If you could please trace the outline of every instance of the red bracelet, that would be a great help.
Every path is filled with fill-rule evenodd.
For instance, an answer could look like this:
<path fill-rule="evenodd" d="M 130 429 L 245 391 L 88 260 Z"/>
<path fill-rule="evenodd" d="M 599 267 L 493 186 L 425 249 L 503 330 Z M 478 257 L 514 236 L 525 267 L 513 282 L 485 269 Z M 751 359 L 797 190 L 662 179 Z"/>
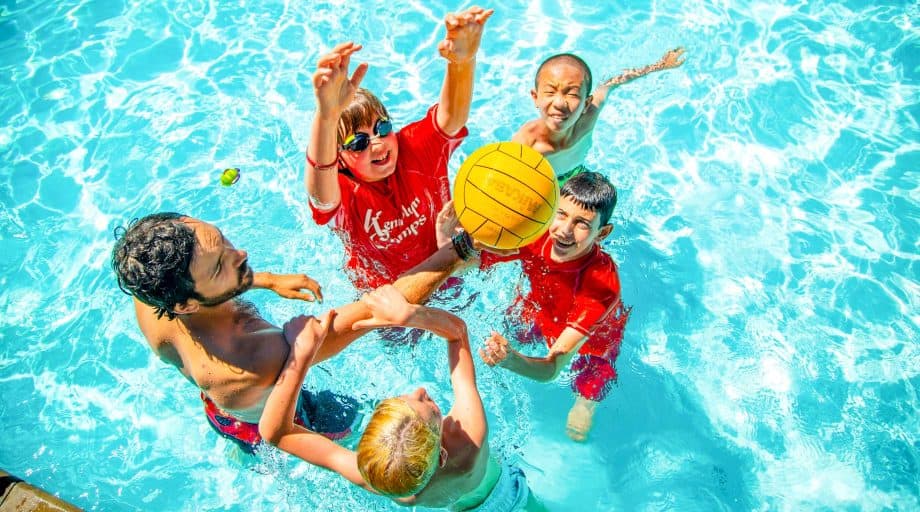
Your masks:
<path fill-rule="evenodd" d="M 307 151 L 306 155 L 306 159 L 310 166 L 314 168 L 315 170 L 320 171 L 327 170 L 338 167 L 338 158 L 329 164 L 325 165 L 319 165 L 309 157 L 309 153 Z"/>

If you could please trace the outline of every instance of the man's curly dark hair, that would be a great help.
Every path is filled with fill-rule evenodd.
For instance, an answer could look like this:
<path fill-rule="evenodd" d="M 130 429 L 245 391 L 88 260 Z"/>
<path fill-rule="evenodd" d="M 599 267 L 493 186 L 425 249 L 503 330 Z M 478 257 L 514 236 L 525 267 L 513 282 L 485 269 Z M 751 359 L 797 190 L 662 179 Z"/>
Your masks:
<path fill-rule="evenodd" d="M 127 228 L 120 227 L 115 230 L 117 240 L 113 250 L 112 263 L 121 290 L 155 309 L 158 319 L 166 314 L 170 320 L 176 317 L 173 308 L 191 298 L 200 298 L 194 289 L 195 285 L 189 269 L 196 242 L 194 231 L 180 219 L 187 216 L 171 212 L 160 212 L 131 221 Z"/>

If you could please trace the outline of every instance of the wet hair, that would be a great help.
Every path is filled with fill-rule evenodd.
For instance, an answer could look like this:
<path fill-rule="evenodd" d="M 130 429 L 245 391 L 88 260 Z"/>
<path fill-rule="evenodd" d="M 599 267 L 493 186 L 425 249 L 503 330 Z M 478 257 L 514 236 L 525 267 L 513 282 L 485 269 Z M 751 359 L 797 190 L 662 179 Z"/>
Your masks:
<path fill-rule="evenodd" d="M 539 87 L 539 76 L 544 67 L 555 62 L 565 62 L 579 66 L 583 69 L 586 79 L 586 95 L 590 95 L 592 91 L 593 80 L 591 70 L 585 61 L 581 58 L 571 53 L 559 53 L 551 56 L 544 60 L 538 67 L 535 77 L 534 85 L 535 89 Z"/>
<path fill-rule="evenodd" d="M 356 92 L 354 100 L 344 109 L 339 119 L 337 135 L 337 143 L 342 144 L 348 136 L 354 133 L 361 126 L 373 125 L 374 121 L 379 118 L 389 118 L 388 112 L 380 100 L 372 93 L 366 89 L 360 87 Z"/>
<path fill-rule="evenodd" d="M 599 173 L 587 170 L 576 174 L 566 182 L 561 189 L 560 196 L 569 198 L 583 208 L 597 213 L 601 226 L 608 224 L 617 202 L 617 191 L 613 184 L 604 176 Z"/>
<path fill-rule="evenodd" d="M 382 401 L 376 408 L 357 446 L 357 463 L 359 471 L 367 483 L 379 493 L 392 497 L 404 497 L 416 494 L 424 488 L 438 467 L 440 451 L 440 424 L 435 426 L 426 422 L 401 398 L 389 398 Z"/>
<path fill-rule="evenodd" d="M 169 319 L 175 319 L 174 307 L 192 298 L 201 298 L 194 289 L 195 285 L 189 269 L 196 243 L 196 237 L 191 227 L 181 220 L 186 216 L 171 212 L 162 212 L 132 220 L 126 228 L 121 226 L 115 229 L 116 242 L 112 254 L 112 264 L 120 289 L 155 309 L 158 319 L 166 314 Z"/>

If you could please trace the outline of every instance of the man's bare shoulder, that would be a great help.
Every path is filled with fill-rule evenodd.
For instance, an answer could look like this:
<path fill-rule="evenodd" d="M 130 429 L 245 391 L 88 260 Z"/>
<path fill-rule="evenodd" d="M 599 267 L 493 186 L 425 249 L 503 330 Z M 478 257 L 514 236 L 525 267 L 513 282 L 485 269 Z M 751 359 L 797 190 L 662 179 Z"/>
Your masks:
<path fill-rule="evenodd" d="M 172 321 L 165 317 L 158 318 L 154 309 L 135 298 L 134 303 L 137 320 L 140 328 L 151 348 L 158 357 L 178 367 L 182 368 L 182 363 L 175 346 L 176 339 L 179 334 L 176 321 Z"/>

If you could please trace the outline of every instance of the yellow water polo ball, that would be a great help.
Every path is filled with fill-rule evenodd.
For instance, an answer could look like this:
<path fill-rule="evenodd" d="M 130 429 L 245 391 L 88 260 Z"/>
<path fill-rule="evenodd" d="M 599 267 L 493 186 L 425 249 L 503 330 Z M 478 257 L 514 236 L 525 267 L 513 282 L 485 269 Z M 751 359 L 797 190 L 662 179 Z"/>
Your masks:
<path fill-rule="evenodd" d="M 534 241 L 544 233 L 553 219 L 559 198 L 559 188 L 553 168 L 542 154 L 527 146 L 512 142 L 499 142 L 485 145 L 475 151 L 462 163 L 454 184 L 453 197 L 455 209 L 460 223 L 473 238 L 488 246 L 499 249 L 513 249 Z"/>

